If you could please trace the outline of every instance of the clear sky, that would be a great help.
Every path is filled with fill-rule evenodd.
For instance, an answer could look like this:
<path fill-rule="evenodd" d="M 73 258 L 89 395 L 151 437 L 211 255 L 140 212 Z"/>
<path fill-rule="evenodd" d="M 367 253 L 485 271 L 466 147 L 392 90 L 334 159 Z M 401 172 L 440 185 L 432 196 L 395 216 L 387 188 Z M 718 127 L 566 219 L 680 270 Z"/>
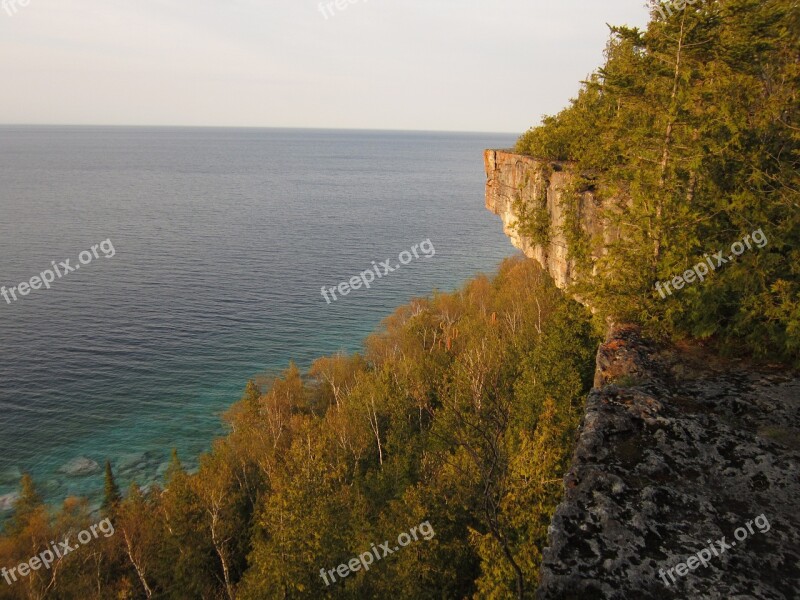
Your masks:
<path fill-rule="evenodd" d="M 542 114 L 558 112 L 577 91 L 580 80 L 601 64 L 608 31 L 606 23 L 645 26 L 647 19 L 645 0 L 355 0 L 321 5 L 319 0 L 0 0 L 0 124 L 198 125 L 520 132 L 539 121 Z"/>

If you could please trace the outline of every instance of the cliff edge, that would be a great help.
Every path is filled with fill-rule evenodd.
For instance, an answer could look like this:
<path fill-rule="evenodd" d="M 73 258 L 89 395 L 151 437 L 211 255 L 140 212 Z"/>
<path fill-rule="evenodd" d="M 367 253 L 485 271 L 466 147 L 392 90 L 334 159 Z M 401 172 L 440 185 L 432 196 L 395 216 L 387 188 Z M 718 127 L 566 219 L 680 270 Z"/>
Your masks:
<path fill-rule="evenodd" d="M 573 164 L 556 161 L 548 161 L 515 153 L 509 150 L 491 150 L 485 150 L 484 159 L 487 178 L 486 191 L 486 208 L 501 218 L 505 232 L 513 244 L 527 256 L 538 261 L 552 277 L 559 288 L 565 289 L 578 278 L 577 262 L 570 248 L 568 237 L 571 226 L 578 227 L 590 244 L 590 255 L 599 256 L 611 235 L 602 222 L 602 205 L 590 187 L 581 187 Z M 534 235 L 518 228 L 518 222 L 523 214 L 541 215 L 539 231 Z"/>
<path fill-rule="evenodd" d="M 552 519 L 537 597 L 541 599 L 593 599 L 748 598 L 789 600 L 800 597 L 800 518 L 797 500 L 800 495 L 800 377 L 779 369 L 759 368 L 713 358 L 701 348 L 657 348 L 632 327 L 616 327 L 598 351 L 595 388 L 589 395 L 570 470 L 565 477 L 565 496 Z"/>
<path fill-rule="evenodd" d="M 541 600 L 584 599 L 758 598 L 791 600 L 800 595 L 800 376 L 779 367 L 770 368 L 717 358 L 700 346 L 660 347 L 645 339 L 635 326 L 616 326 L 599 349 L 594 390 L 589 394 L 571 465 L 564 481 L 566 490 L 550 526 L 537 595 Z M 578 176 L 570 164 L 547 161 L 502 150 L 487 150 L 484 156 L 487 176 L 486 207 L 499 216 L 513 244 L 544 267 L 563 290 L 580 278 L 566 235 L 571 223 L 583 230 L 593 256 L 601 255 L 613 234 L 603 228 L 601 204 L 591 189 L 576 187 Z M 538 231 L 527 231 L 516 224 L 523 214 L 530 223 L 531 210 L 540 212 Z"/>

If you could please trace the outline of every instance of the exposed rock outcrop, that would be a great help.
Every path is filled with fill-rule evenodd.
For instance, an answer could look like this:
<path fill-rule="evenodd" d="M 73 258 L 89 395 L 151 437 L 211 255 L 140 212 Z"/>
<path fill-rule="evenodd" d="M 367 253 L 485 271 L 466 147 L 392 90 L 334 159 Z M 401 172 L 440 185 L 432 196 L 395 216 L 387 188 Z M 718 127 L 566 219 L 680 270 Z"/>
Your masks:
<path fill-rule="evenodd" d="M 571 164 L 561 162 L 547 161 L 505 150 L 489 150 L 484 153 L 485 170 L 487 175 L 486 196 L 486 207 L 502 219 L 504 230 L 516 247 L 523 251 L 525 255 L 538 261 L 550 274 L 559 288 L 564 289 L 577 278 L 576 261 L 570 256 L 568 238 L 564 230 L 568 226 L 566 210 L 572 211 L 570 218 L 576 219 L 590 243 L 592 256 L 599 256 L 608 242 L 609 233 L 605 228 L 601 217 L 602 207 L 594 193 L 589 189 L 575 189 L 578 179 Z M 550 221 L 547 243 L 535 240 L 519 231 L 517 225 L 522 212 L 544 211 Z"/>
<path fill-rule="evenodd" d="M 58 469 L 58 472 L 73 477 L 79 477 L 91 475 L 100 472 L 101 468 L 97 462 L 86 457 L 78 457 L 73 459 Z"/>
<path fill-rule="evenodd" d="M 4 512 L 11 511 L 19 498 L 19 493 L 15 492 L 3 495 L 0 495 L 0 513 Z"/>
<path fill-rule="evenodd" d="M 715 361 L 700 349 L 660 349 L 641 338 L 635 327 L 616 328 L 598 352 L 595 390 L 588 396 L 586 411 L 570 470 L 565 478 L 566 494 L 554 516 L 549 533 L 549 547 L 545 548 L 538 599 L 612 599 L 727 598 L 800 599 L 800 378 L 778 370 L 746 368 L 744 364 Z M 730 548 L 682 575 L 674 568 L 713 543 L 717 549 L 724 535 Z M 763 532 L 753 520 L 763 514 L 770 528 Z"/>

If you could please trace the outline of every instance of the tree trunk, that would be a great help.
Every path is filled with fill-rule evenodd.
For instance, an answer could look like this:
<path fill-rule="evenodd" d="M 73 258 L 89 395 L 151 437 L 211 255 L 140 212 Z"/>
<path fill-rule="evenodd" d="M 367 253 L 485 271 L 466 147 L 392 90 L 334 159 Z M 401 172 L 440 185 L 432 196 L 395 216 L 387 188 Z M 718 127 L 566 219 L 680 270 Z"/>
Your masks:
<path fill-rule="evenodd" d="M 230 571 L 224 548 L 225 542 L 220 540 L 217 532 L 217 528 L 219 520 L 219 510 L 218 505 L 213 504 L 212 508 L 208 511 L 211 518 L 211 528 L 212 542 L 216 552 L 220 559 L 223 570 L 224 582 L 229 600 L 235 600 L 235 592 L 230 577 Z"/>
<path fill-rule="evenodd" d="M 671 93 L 668 120 L 663 143 L 662 156 L 660 162 L 660 171 L 658 187 L 658 198 L 656 202 L 656 218 L 655 229 L 653 237 L 654 266 L 661 256 L 663 224 L 662 224 L 664 200 L 663 196 L 667 170 L 670 157 L 670 150 L 677 113 L 675 104 L 679 83 L 683 48 L 686 14 L 687 8 L 684 8 L 681 19 L 681 24 L 677 47 L 672 91 Z"/>
<path fill-rule="evenodd" d="M 379 430 L 379 425 L 377 413 L 376 411 L 374 397 L 371 397 L 371 410 L 368 406 L 368 418 L 372 429 L 376 436 L 378 450 L 379 452 L 379 464 L 382 465 L 383 460 L 382 451 L 382 447 Z"/>
<path fill-rule="evenodd" d="M 134 557 L 132 545 L 126 530 L 123 529 L 123 534 L 126 544 L 126 552 L 131 562 L 144 589 L 147 599 L 151 598 L 153 594 L 152 590 L 146 580 L 145 573 L 143 568 Z"/>
<path fill-rule="evenodd" d="M 518 600 L 524 600 L 524 577 L 521 569 L 514 558 L 510 548 L 504 536 L 500 533 L 499 526 L 488 507 L 488 497 L 484 503 L 484 509 L 491 532 L 500 545 L 506 558 L 514 571 L 515 575 L 515 581 Z"/>

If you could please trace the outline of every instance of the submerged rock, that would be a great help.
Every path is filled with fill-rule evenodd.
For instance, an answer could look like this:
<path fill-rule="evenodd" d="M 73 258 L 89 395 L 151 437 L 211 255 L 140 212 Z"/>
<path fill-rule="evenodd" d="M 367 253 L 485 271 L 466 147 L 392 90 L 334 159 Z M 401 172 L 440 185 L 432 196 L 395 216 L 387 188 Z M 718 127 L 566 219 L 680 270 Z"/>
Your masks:
<path fill-rule="evenodd" d="M 86 457 L 77 457 L 59 468 L 58 472 L 70 476 L 76 477 L 92 475 L 101 471 L 100 465 L 97 462 Z"/>
<path fill-rule="evenodd" d="M 15 492 L 3 495 L 0 495 L 0 512 L 4 512 L 12 510 L 14 505 L 19 498 L 19 493 Z"/>
<path fill-rule="evenodd" d="M 156 473 L 157 478 L 161 479 L 165 476 L 171 464 L 170 462 L 164 462 L 159 465 L 157 470 Z"/>
<path fill-rule="evenodd" d="M 0 485 L 15 484 L 19 483 L 19 482 L 22 477 L 22 473 L 18 467 L 9 467 L 4 469 L 0 470 Z"/>
<path fill-rule="evenodd" d="M 116 467 L 119 472 L 127 471 L 137 471 L 146 468 L 148 461 L 146 454 L 143 452 L 130 454 L 121 457 L 117 460 Z"/>

